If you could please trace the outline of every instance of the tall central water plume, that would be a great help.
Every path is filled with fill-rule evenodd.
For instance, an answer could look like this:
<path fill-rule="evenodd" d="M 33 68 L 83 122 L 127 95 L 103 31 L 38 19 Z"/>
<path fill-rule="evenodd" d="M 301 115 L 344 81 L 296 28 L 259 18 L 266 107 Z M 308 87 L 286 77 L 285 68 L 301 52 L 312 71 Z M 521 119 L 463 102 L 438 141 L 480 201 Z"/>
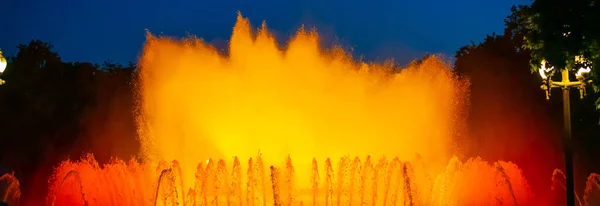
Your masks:
<path fill-rule="evenodd" d="M 530 197 L 529 189 L 517 166 L 506 162 L 497 162 L 492 165 L 478 158 L 462 161 L 454 157 L 453 138 L 460 130 L 461 111 L 466 97 L 466 83 L 453 76 L 447 64 L 434 56 L 400 71 L 391 64 L 379 64 L 356 61 L 341 48 L 320 49 L 316 32 L 302 29 L 290 40 L 284 49 L 278 47 L 264 24 L 255 35 L 248 21 L 239 15 L 231 39 L 228 55 L 222 55 L 214 48 L 193 37 L 180 40 L 149 35 L 140 62 L 138 89 L 139 115 L 138 121 L 143 162 L 115 160 L 101 167 L 90 154 L 79 161 L 64 161 L 56 169 L 50 181 L 48 204 L 65 205 L 302 205 L 364 205 L 480 205 L 527 204 Z"/>
<path fill-rule="evenodd" d="M 445 167 L 453 152 L 452 139 L 460 122 L 460 111 L 466 97 L 466 84 L 451 74 L 448 64 L 434 57 L 400 71 L 394 69 L 394 64 L 379 64 L 356 61 L 341 48 L 320 49 L 317 32 L 300 29 L 285 48 L 280 48 L 264 23 L 255 34 L 248 21 L 239 14 L 231 37 L 228 55 L 221 55 L 215 48 L 194 37 L 178 39 L 148 35 L 140 60 L 139 85 L 140 105 L 139 130 L 144 156 L 148 162 L 178 160 L 185 177 L 193 177 L 197 163 L 212 158 L 231 158 L 235 156 L 245 160 L 261 152 L 266 165 L 283 165 L 282 158 L 289 155 L 294 158 L 297 183 L 310 187 L 311 159 L 316 158 L 321 161 L 328 157 L 340 157 L 345 155 L 398 157 L 402 160 L 412 159 L 419 153 L 432 169 Z M 186 180 L 185 185 L 193 184 L 192 180 Z"/>

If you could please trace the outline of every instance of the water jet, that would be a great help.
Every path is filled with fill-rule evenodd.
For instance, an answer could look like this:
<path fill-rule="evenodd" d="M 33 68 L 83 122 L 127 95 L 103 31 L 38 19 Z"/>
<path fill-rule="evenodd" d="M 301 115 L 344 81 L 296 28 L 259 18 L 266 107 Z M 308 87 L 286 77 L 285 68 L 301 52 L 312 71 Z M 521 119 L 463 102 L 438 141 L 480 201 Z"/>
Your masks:
<path fill-rule="evenodd" d="M 451 73 L 449 63 L 438 56 L 432 56 L 398 71 L 394 65 L 359 61 L 340 47 L 320 48 L 318 33 L 301 28 L 286 46 L 279 46 L 264 25 L 255 33 L 248 20 L 239 14 L 230 42 L 228 55 L 223 55 L 210 45 L 195 37 L 180 39 L 148 35 L 140 57 L 137 88 L 140 112 L 137 121 L 139 129 L 142 162 L 117 160 L 101 166 L 89 155 L 78 161 L 67 160 L 57 167 L 50 183 L 49 197 L 56 197 L 56 205 L 70 205 L 84 193 L 90 205 L 296 205 L 311 202 L 316 205 L 374 205 L 402 203 L 406 205 L 482 205 L 496 204 L 498 199 L 511 200 L 513 204 L 532 205 L 532 194 L 518 167 L 510 162 L 489 163 L 478 158 L 463 160 L 454 157 L 457 151 L 451 146 L 461 127 L 468 82 Z M 76 170 L 79 182 L 67 177 Z M 249 160 L 241 165 L 240 160 Z"/>

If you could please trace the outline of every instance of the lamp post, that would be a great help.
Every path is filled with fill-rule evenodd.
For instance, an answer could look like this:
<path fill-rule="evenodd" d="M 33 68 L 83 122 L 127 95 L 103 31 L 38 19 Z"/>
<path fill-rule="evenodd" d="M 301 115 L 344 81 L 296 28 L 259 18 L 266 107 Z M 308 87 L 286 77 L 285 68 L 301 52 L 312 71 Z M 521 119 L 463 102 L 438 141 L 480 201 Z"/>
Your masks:
<path fill-rule="evenodd" d="M 580 94 L 580 99 L 583 99 L 586 94 L 586 84 L 591 82 L 591 80 L 585 82 L 585 75 L 591 71 L 591 67 L 582 57 L 578 56 L 575 59 L 576 64 L 581 66 L 575 75 L 577 80 L 578 81 L 570 81 L 569 76 L 569 68 L 561 69 L 561 81 L 557 82 L 552 80 L 551 78 L 554 72 L 554 67 L 548 67 L 546 61 L 542 60 L 539 73 L 542 78 L 543 82 L 541 89 L 545 91 L 547 101 L 551 95 L 550 88 L 561 88 L 563 97 L 563 107 L 564 127 L 563 140 L 565 163 L 566 189 L 567 203 L 568 206 L 575 206 L 575 196 L 573 170 L 573 150 L 571 128 L 570 99 L 570 94 L 569 90 L 574 87 L 578 89 Z"/>
<path fill-rule="evenodd" d="M 2 55 L 2 51 L 0 49 L 0 76 L 3 73 L 7 66 L 7 62 L 6 58 Z M 6 84 L 5 83 L 5 81 L 1 79 L 0 80 L 0 85 Z"/>

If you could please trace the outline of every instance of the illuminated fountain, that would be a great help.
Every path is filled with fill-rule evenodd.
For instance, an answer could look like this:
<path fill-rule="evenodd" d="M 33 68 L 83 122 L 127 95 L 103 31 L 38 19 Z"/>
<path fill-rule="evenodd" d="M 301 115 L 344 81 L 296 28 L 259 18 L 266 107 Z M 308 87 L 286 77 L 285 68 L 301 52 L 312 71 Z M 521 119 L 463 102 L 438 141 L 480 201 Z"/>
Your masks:
<path fill-rule="evenodd" d="M 249 205 L 338 205 L 358 205 L 362 202 L 371 205 L 482 205 L 497 204 L 515 205 L 516 203 L 527 204 L 531 197 L 527 184 L 521 177 L 519 169 L 513 163 L 497 162 L 493 167 L 477 158 L 462 163 L 454 157 L 443 174 L 435 176 L 429 172 L 424 162 L 417 159 L 406 163 L 396 158 L 364 159 L 343 157 L 336 166 L 329 158 L 321 164 L 313 159 L 312 164 L 310 187 L 298 187 L 295 168 L 291 158 L 287 158 L 283 167 L 266 167 L 260 155 L 244 164 L 236 158 L 229 166 L 224 160 L 203 162 L 199 164 L 190 190 L 180 190 L 186 187 L 181 175 L 181 168 L 176 161 L 171 164 L 162 164 L 157 172 L 159 180 L 144 182 L 153 178 L 144 176 L 145 171 L 136 163 L 115 162 L 101 169 L 91 159 L 85 159 L 80 163 L 66 163 L 60 167 L 57 176 L 67 177 L 57 181 L 60 188 L 52 188 L 51 202 L 56 200 L 56 205 L 149 205 Z M 67 181 L 70 174 L 74 181 Z"/>
<path fill-rule="evenodd" d="M 115 160 L 101 167 L 90 155 L 77 162 L 66 161 L 59 165 L 50 181 L 48 204 L 61 205 L 346 205 L 397 205 L 535 205 L 528 185 L 517 166 L 508 162 L 489 163 L 477 158 L 462 161 L 454 157 L 457 134 L 461 132 L 468 83 L 452 75 L 449 64 L 434 56 L 398 72 L 392 64 L 379 64 L 356 61 L 341 48 L 320 49 L 316 32 L 301 29 L 284 49 L 278 47 L 265 24 L 255 34 L 247 20 L 238 15 L 227 55 L 222 55 L 213 47 L 194 37 L 181 40 L 148 35 L 139 64 L 138 93 L 139 101 L 138 122 L 143 162 Z"/>
<path fill-rule="evenodd" d="M 20 187 L 20 183 L 16 177 L 11 173 L 7 173 L 0 176 L 0 188 L 1 202 L 6 203 L 10 205 L 17 205 L 19 202 L 21 194 Z"/>
<path fill-rule="evenodd" d="M 600 175 L 595 173 L 592 173 L 588 178 L 586 185 L 584 197 L 584 205 L 600 205 Z"/>

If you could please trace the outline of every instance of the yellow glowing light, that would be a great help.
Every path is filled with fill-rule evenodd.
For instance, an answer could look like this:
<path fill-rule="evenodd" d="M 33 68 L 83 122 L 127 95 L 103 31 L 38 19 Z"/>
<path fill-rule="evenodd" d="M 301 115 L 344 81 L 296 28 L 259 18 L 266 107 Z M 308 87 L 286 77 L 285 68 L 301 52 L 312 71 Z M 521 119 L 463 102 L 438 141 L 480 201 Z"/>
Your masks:
<path fill-rule="evenodd" d="M 179 40 L 149 35 L 139 62 L 139 132 L 144 162 L 115 160 L 101 167 L 90 154 L 75 163 L 67 159 L 58 166 L 50 181 L 48 197 L 56 200 L 57 205 L 81 204 L 82 196 L 98 205 L 304 205 L 352 205 L 394 205 L 398 202 L 419 205 L 491 205 L 500 200 L 512 200 L 516 204 L 527 205 L 531 195 L 527 182 L 516 165 L 505 162 L 489 163 L 477 157 L 462 161 L 450 154 L 456 154 L 454 136 L 461 131 L 462 116 L 467 94 L 468 83 L 456 77 L 450 70 L 449 64 L 434 56 L 399 72 L 391 64 L 378 64 L 356 61 L 347 53 L 337 47 L 329 50 L 320 49 L 316 32 L 299 31 L 284 49 L 278 46 L 264 24 L 257 34 L 252 31 L 249 21 L 239 15 L 230 42 L 229 54 L 223 56 L 216 49 L 196 38 Z M 78 178 L 64 178 L 71 174 L 77 174 Z"/>
<path fill-rule="evenodd" d="M 577 77 L 579 78 L 582 77 L 590 72 L 591 72 L 591 67 L 589 66 L 585 67 L 582 67 L 577 71 L 576 76 Z"/>
<path fill-rule="evenodd" d="M 145 156 L 150 162 L 178 160 L 185 176 L 194 176 L 196 164 L 210 158 L 230 158 L 236 156 L 243 160 L 253 157 L 260 151 L 266 165 L 280 165 L 288 154 L 294 159 L 295 170 L 300 183 L 309 183 L 313 156 L 321 161 L 328 157 L 339 157 L 347 155 L 367 156 L 397 156 L 403 159 L 411 159 L 418 153 L 432 165 L 436 162 L 445 165 L 453 152 L 451 145 L 452 137 L 459 123 L 457 113 L 465 99 L 466 85 L 451 73 L 449 64 L 434 57 L 414 66 L 395 73 L 390 65 L 386 65 L 354 61 L 349 54 L 338 48 L 327 50 L 319 49 L 319 40 L 316 33 L 300 29 L 284 50 L 279 46 L 264 25 L 255 35 L 252 31 L 249 21 L 239 15 L 234 27 L 228 55 L 224 57 L 213 47 L 196 38 L 181 40 L 148 35 L 140 61 L 140 87 L 142 115 L 139 120 L 141 140 Z M 193 180 L 187 180 L 186 185 L 193 184 Z"/>
<path fill-rule="evenodd" d="M 576 56 L 575 57 L 575 63 L 584 63 L 586 60 L 582 57 L 584 56 L 578 55 Z"/>
<path fill-rule="evenodd" d="M 543 80 L 544 78 L 544 80 L 548 78 L 546 74 L 547 73 L 551 72 L 554 68 L 555 67 L 551 67 L 547 68 L 546 66 L 546 62 L 547 64 L 546 60 L 542 60 L 541 63 L 539 71 L 540 76 L 541 76 Z"/>
<path fill-rule="evenodd" d="M 589 66 L 586 64 L 585 63 L 588 61 L 580 55 L 576 55 L 578 56 L 575 56 L 575 63 L 581 64 L 585 64 L 584 65 L 583 67 L 580 67 L 576 74 L 577 79 L 578 78 L 582 78 L 582 77 L 590 72 L 591 72 L 591 66 Z"/>
<path fill-rule="evenodd" d="M 3 55 L 2 56 L 2 51 L 0 51 L 0 74 L 4 72 L 7 66 L 7 61 Z"/>

